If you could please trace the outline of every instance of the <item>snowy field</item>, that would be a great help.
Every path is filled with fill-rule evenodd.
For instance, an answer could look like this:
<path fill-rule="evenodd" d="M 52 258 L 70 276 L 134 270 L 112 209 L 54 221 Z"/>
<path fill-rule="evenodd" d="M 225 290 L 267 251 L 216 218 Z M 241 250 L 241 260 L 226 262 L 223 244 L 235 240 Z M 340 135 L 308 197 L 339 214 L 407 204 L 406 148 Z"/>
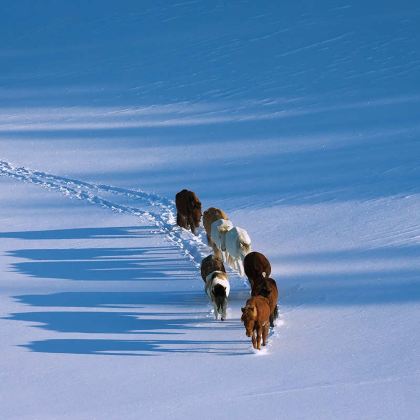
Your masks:
<path fill-rule="evenodd" d="M 0 18 L 0 270 L 0 417 L 6 419 L 311 419 L 416 419 L 420 408 L 420 7 L 416 2 L 342 1 L 279 3 L 203 1 L 62 2 L 29 0 L 3 3 Z M 240 320 L 241 308 L 250 294 L 247 282 L 231 271 L 231 294 L 226 322 L 214 320 L 198 269 L 202 257 L 210 253 L 202 230 L 197 238 L 175 226 L 174 195 L 184 187 L 196 191 L 205 209 L 213 205 L 224 209 L 236 225 L 247 228 L 255 249 L 269 257 L 279 289 L 279 318 L 265 350 L 255 352 Z"/>

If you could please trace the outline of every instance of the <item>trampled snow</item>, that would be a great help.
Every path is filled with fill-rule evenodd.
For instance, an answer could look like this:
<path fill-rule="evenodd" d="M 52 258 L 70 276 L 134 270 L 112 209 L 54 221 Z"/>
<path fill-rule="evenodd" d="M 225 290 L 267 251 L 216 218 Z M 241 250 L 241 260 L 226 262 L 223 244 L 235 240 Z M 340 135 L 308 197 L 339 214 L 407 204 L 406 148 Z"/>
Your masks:
<path fill-rule="evenodd" d="M 347 2 L 339 1 L 260 4 L 256 2 L 194 2 L 10 2 L 0 15 L 0 191 L 1 195 L 0 364 L 0 411 L 4 419 L 200 419 L 414 419 L 419 411 L 420 367 L 420 224 L 419 211 L 420 7 L 414 2 Z M 197 238 L 175 226 L 174 194 L 182 188 L 194 189 L 205 207 L 223 207 L 235 224 L 249 231 L 254 248 L 269 257 L 280 292 L 280 315 L 266 350 L 254 351 L 240 321 L 241 308 L 250 294 L 246 281 L 232 272 L 228 320 L 215 322 L 197 266 L 209 252 L 203 231 Z"/>

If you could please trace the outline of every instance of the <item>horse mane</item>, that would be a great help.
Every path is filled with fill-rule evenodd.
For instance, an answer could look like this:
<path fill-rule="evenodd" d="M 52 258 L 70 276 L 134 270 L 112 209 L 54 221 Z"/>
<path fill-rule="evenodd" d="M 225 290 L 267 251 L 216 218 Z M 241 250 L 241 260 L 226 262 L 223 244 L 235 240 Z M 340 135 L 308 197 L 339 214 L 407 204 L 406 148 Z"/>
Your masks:
<path fill-rule="evenodd" d="M 247 304 L 244 309 L 244 314 L 250 314 L 250 311 L 252 311 L 252 317 L 254 320 L 257 316 L 257 309 L 255 305 L 251 305 Z"/>
<path fill-rule="evenodd" d="M 218 227 L 219 232 L 222 233 L 229 231 L 232 227 L 232 222 L 230 220 L 220 219 L 218 220 L 223 220 L 223 221 Z"/>

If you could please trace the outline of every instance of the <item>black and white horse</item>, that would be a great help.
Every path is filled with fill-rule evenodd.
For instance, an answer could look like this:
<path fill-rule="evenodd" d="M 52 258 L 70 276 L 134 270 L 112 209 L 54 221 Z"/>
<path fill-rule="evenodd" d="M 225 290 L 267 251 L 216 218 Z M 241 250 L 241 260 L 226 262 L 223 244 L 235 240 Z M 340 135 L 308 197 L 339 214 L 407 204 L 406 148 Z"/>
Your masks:
<path fill-rule="evenodd" d="M 227 274 L 221 271 L 214 271 L 206 277 L 205 289 L 206 293 L 213 304 L 215 318 L 217 321 L 220 314 L 222 320 L 223 322 L 226 318 L 226 314 L 229 292 L 230 294 L 230 286 Z"/>

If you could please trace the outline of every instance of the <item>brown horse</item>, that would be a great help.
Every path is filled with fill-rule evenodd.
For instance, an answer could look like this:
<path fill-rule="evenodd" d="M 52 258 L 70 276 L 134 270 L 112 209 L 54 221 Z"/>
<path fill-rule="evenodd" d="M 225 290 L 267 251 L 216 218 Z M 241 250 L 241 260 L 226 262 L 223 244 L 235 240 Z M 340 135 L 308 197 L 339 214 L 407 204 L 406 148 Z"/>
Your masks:
<path fill-rule="evenodd" d="M 261 296 L 267 298 L 270 308 L 270 318 L 269 316 L 270 323 L 270 327 L 274 328 L 274 321 L 278 316 L 278 291 L 276 283 L 274 279 L 261 277 L 258 281 L 255 281 L 251 292 L 252 296 Z"/>
<path fill-rule="evenodd" d="M 203 223 L 207 236 L 208 243 L 211 247 L 212 246 L 211 235 L 211 224 L 215 221 L 219 219 L 229 220 L 228 216 L 226 214 L 223 210 L 214 207 L 210 207 L 210 208 L 203 212 Z"/>
<path fill-rule="evenodd" d="M 226 272 L 224 265 L 221 259 L 214 256 L 214 255 L 210 254 L 210 255 L 204 258 L 201 263 L 201 275 L 204 282 L 206 282 L 206 279 L 208 275 L 216 271 Z"/>
<path fill-rule="evenodd" d="M 267 298 L 260 296 L 255 296 L 247 300 L 245 307 L 241 308 L 242 312 L 241 320 L 244 324 L 246 330 L 246 334 L 248 337 L 252 337 L 252 342 L 254 349 L 260 350 L 261 346 L 261 337 L 263 346 L 267 345 L 267 340 L 269 329 L 270 306 Z"/>
<path fill-rule="evenodd" d="M 270 263 L 266 257 L 261 253 L 253 251 L 247 254 L 244 259 L 244 269 L 245 273 L 248 278 L 251 288 L 252 289 L 255 281 L 257 281 L 262 278 L 269 277 L 271 273 L 271 267 Z"/>
<path fill-rule="evenodd" d="M 175 200 L 177 212 L 177 224 L 181 227 L 187 229 L 191 229 L 192 233 L 196 235 L 196 229 L 199 227 L 202 214 L 201 209 L 201 203 L 195 193 L 191 191 L 184 189 L 176 194 Z"/>

